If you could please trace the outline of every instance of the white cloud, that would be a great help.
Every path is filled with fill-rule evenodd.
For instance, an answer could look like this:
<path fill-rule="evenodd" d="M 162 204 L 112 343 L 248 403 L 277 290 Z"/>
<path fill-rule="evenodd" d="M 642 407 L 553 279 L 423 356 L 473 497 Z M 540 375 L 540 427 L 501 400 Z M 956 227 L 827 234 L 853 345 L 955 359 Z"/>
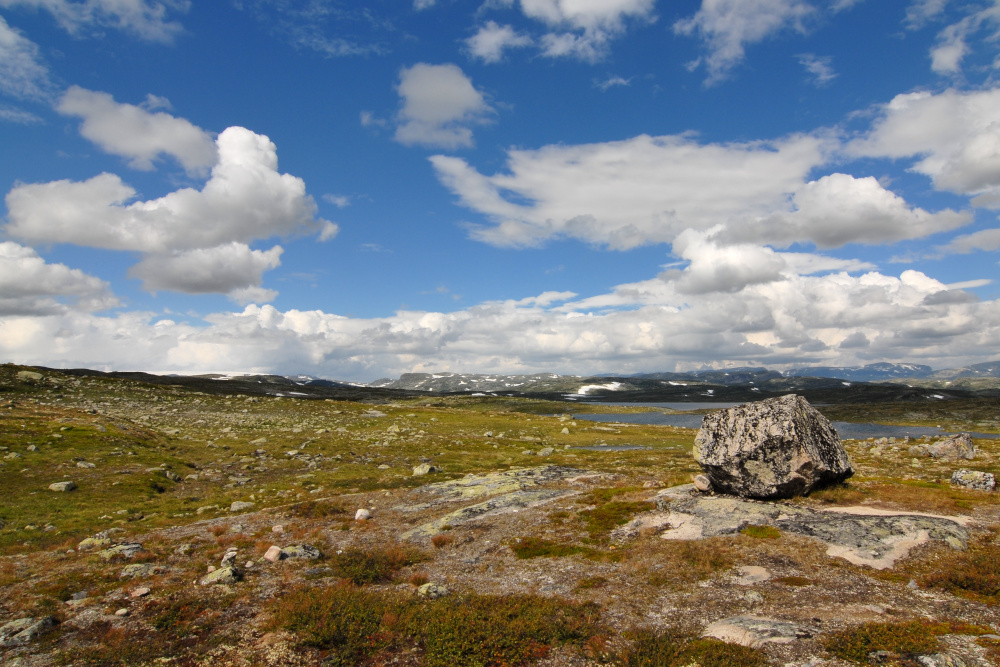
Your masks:
<path fill-rule="evenodd" d="M 722 232 L 720 236 L 727 239 L 760 241 L 786 246 L 796 242 L 811 242 L 821 248 L 835 248 L 850 243 L 880 244 L 924 237 L 968 224 L 973 218 L 968 212 L 956 212 L 949 209 L 935 213 L 908 206 L 901 197 L 885 189 L 873 177 L 857 178 L 841 173 L 834 173 L 808 183 L 797 190 L 792 199 L 794 211 L 780 212 Z"/>
<path fill-rule="evenodd" d="M 85 31 L 106 28 L 119 29 L 130 33 L 141 39 L 157 42 L 170 42 L 184 29 L 178 22 L 166 19 L 170 12 L 186 12 L 190 6 L 189 0 L 80 0 L 0 0 L 0 7 L 9 8 L 23 7 L 47 11 L 53 16 L 62 28 L 71 34 L 77 35 Z"/>
<path fill-rule="evenodd" d="M 975 34 L 987 27 L 992 27 L 994 32 L 986 41 L 995 42 L 1000 35 L 1000 4 L 994 0 L 994 5 L 981 9 L 973 7 L 971 13 L 959 21 L 946 27 L 939 33 L 937 43 L 930 51 L 932 71 L 942 74 L 955 74 L 961 71 L 962 61 L 971 50 L 968 41 Z M 930 16 L 938 14 L 943 8 L 943 1 L 939 8 L 936 3 L 929 3 L 930 9 L 937 9 Z M 921 16 L 919 11 L 917 17 Z"/>
<path fill-rule="evenodd" d="M 275 246 L 266 251 L 252 250 L 245 244 L 233 242 L 219 246 L 179 251 L 166 254 L 149 254 L 129 270 L 129 277 L 141 279 L 146 291 L 170 290 L 191 294 L 220 293 L 260 286 L 263 273 L 280 265 L 280 257 L 283 252 L 282 246 Z"/>
<path fill-rule="evenodd" d="M 277 172 L 276 146 L 266 137 L 238 127 L 231 127 L 220 134 L 217 140 L 219 159 L 203 189 L 184 188 L 157 199 L 126 204 L 136 193 L 116 175 L 105 173 L 82 182 L 62 181 L 16 186 L 6 197 L 8 212 L 7 233 L 13 237 L 40 243 L 71 243 L 76 245 L 157 253 L 196 248 L 207 248 L 233 241 L 245 243 L 258 239 L 308 232 L 320 232 L 325 221 L 316 219 L 316 203 L 306 194 L 303 179 Z"/>
<path fill-rule="evenodd" d="M 908 28 L 913 29 L 918 29 L 941 14 L 947 5 L 948 0 L 914 0 L 907 9 L 905 22 Z"/>
<path fill-rule="evenodd" d="M 631 84 L 631 78 L 627 79 L 616 75 L 615 76 L 611 76 L 604 80 L 595 82 L 595 86 L 604 92 L 613 87 L 620 87 L 618 86 L 626 87 Z"/>
<path fill-rule="evenodd" d="M 480 59 L 487 63 L 497 63 L 503 61 L 504 51 L 511 48 L 519 48 L 531 45 L 533 41 L 530 36 L 518 33 L 509 25 L 500 25 L 493 21 L 488 21 L 485 25 L 480 27 L 477 33 L 465 41 L 467 48 L 472 56 Z"/>
<path fill-rule="evenodd" d="M 277 246 L 267 251 L 251 250 L 247 244 L 255 240 L 315 232 L 321 241 L 335 237 L 337 225 L 316 217 L 316 203 L 306 194 L 303 180 L 277 171 L 276 147 L 268 138 L 243 128 L 230 127 L 217 138 L 219 160 L 201 191 L 186 187 L 155 200 L 127 203 L 136 193 L 116 175 L 105 173 L 82 182 L 62 181 L 17 186 L 7 194 L 8 223 L 4 231 L 12 237 L 40 243 L 65 243 L 118 250 L 138 251 L 147 254 L 129 273 L 142 279 L 147 290 L 170 289 L 189 293 L 222 292 L 260 286 L 262 272 L 278 265 L 281 248 Z"/>
<path fill-rule="evenodd" d="M 40 124 L 44 122 L 39 116 L 25 110 L 6 106 L 0 106 L 0 122 L 13 123 L 13 124 L 26 125 Z"/>
<path fill-rule="evenodd" d="M 574 146 L 553 145 L 536 150 L 509 150 L 507 172 L 484 177 L 462 159 L 438 155 L 431 158 L 439 179 L 460 198 L 462 204 L 488 217 L 493 226 L 473 228 L 473 238 L 497 245 L 534 246 L 554 238 L 572 238 L 615 249 L 627 249 L 649 243 L 670 243 L 683 229 L 706 230 L 719 225 L 740 224 L 790 208 L 789 196 L 803 186 L 810 171 L 822 163 L 835 144 L 825 137 L 798 135 L 776 141 L 739 144 L 700 144 L 685 135 L 653 137 L 644 135 L 623 141 Z"/>
<path fill-rule="evenodd" d="M 938 94 L 919 92 L 899 95 L 882 108 L 871 132 L 848 145 L 847 152 L 855 156 L 902 158 L 920 157 L 911 169 L 932 178 L 936 188 L 966 195 L 974 195 L 973 205 L 1000 209 L 1000 89 L 963 92 L 948 90 Z"/>
<path fill-rule="evenodd" d="M 419 63 L 401 71 L 397 90 L 402 100 L 395 137 L 401 143 L 408 145 L 420 145 L 452 149 L 473 146 L 471 125 L 485 122 L 492 110 L 460 68 L 453 64 L 437 65 Z"/>
<path fill-rule="evenodd" d="M 710 52 L 705 61 L 708 72 L 707 83 L 715 83 L 721 80 L 744 59 L 746 45 L 759 42 L 772 35 L 786 29 L 805 31 L 805 20 L 817 11 L 810 3 L 803 0 L 703 0 L 701 8 L 693 17 L 675 22 L 674 30 L 677 34 L 701 36 Z"/>
<path fill-rule="evenodd" d="M 829 56 L 818 56 L 808 53 L 797 56 L 800 63 L 811 77 L 811 81 L 817 86 L 821 87 L 827 84 L 839 75 L 832 69 L 832 58 Z"/>
<path fill-rule="evenodd" d="M 556 30 L 541 36 L 542 55 L 553 57 L 570 57 L 593 62 L 605 57 L 609 41 L 625 32 L 625 21 L 629 19 L 650 22 L 656 21 L 653 14 L 654 0 L 611 0 L 604 2 L 580 2 L 576 0 L 521 0 L 522 12 L 529 17 L 540 21 Z"/>
<path fill-rule="evenodd" d="M 0 15 L 0 93 L 19 99 L 34 100 L 45 100 L 50 96 L 51 88 L 48 69 L 41 61 L 38 46 L 12 27 Z"/>
<path fill-rule="evenodd" d="M 522 11 L 528 17 L 539 20 L 553 27 L 567 27 L 584 30 L 589 33 L 617 33 L 623 31 L 625 19 L 653 20 L 654 0 L 607 0 L 599 2 L 572 0 L 521 0 Z"/>
<path fill-rule="evenodd" d="M 119 305 L 119 301 L 112 294 L 106 282 L 76 269 L 72 269 L 62 264 L 48 264 L 33 249 L 13 242 L 0 242 L 0 317 L 15 315 L 49 315 L 63 313 L 72 308 L 87 311 L 102 310 Z M 0 321 L 0 331 L 4 324 Z"/>
<path fill-rule="evenodd" d="M 965 235 L 958 236 L 947 244 L 936 248 L 940 251 L 949 254 L 954 253 L 965 254 L 976 251 L 993 251 L 1000 250 L 1000 228 L 994 228 L 980 231 Z"/>
<path fill-rule="evenodd" d="M 270 306 L 251 305 L 238 312 L 213 314 L 202 327 L 168 321 L 154 322 L 149 313 L 102 317 L 71 313 L 49 318 L 5 317 L 0 328 L 0 355 L 15 362 L 104 368 L 191 371 L 222 369 L 288 373 L 304 372 L 342 379 L 368 379 L 419 370 L 499 372 L 636 372 L 653 368 L 682 370 L 701 365 L 707 357 L 720 365 L 782 365 L 807 362 L 846 365 L 881 360 L 907 360 L 941 367 L 958 366 L 995 355 L 995 342 L 1000 336 L 1000 301 L 978 302 L 921 273 L 907 270 L 897 277 L 871 271 L 855 276 L 843 271 L 821 275 L 800 275 L 792 267 L 800 259 L 790 259 L 787 253 L 762 254 L 748 247 L 737 253 L 708 243 L 695 252 L 704 267 L 728 255 L 734 265 L 755 255 L 756 276 L 768 280 L 744 280 L 744 288 L 734 292 L 726 279 L 715 283 L 725 289 L 702 292 L 694 300 L 677 290 L 682 283 L 670 275 L 618 287 L 611 293 L 567 303 L 571 293 L 547 293 L 525 299 L 485 303 L 453 312 L 400 311 L 388 317 L 357 319 L 318 311 L 278 310 Z M 768 265 L 786 264 L 777 274 Z"/>
<path fill-rule="evenodd" d="M 165 99 L 149 95 L 144 106 L 118 103 L 107 93 L 91 91 L 77 86 L 71 86 L 58 103 L 57 109 L 61 114 L 83 118 L 80 134 L 107 152 L 127 158 L 134 169 L 153 170 L 155 161 L 162 155 L 171 155 L 190 173 L 200 173 L 212 167 L 217 162 L 217 150 L 211 134 L 187 121 L 163 112 L 150 112 L 151 107 L 170 105 Z"/>
<path fill-rule="evenodd" d="M 339 208 L 345 208 L 351 204 L 351 199 L 349 196 L 326 193 L 321 196 L 323 200 Z"/>
<path fill-rule="evenodd" d="M 325 242 L 336 237 L 339 232 L 339 226 L 334 223 L 327 221 L 323 221 L 320 231 L 317 237 L 320 242 Z"/>

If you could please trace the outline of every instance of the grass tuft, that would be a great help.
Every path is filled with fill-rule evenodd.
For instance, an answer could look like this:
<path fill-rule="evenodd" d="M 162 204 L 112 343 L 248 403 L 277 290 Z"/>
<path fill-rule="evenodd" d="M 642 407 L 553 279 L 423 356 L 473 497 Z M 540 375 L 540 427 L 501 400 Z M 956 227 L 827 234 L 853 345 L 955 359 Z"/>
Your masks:
<path fill-rule="evenodd" d="M 740 533 L 749 537 L 757 539 L 776 539 L 782 537 L 780 532 L 776 527 L 765 525 L 749 525 L 742 529 Z"/>

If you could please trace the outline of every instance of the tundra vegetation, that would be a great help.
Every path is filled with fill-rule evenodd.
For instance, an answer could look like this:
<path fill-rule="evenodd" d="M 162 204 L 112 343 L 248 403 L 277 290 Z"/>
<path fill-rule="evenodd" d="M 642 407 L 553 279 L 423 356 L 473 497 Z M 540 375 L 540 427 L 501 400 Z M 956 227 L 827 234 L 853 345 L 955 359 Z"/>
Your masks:
<path fill-rule="evenodd" d="M 352 402 L 242 393 L 219 379 L 211 390 L 5 365 L 0 369 L 0 663 L 25 665 L 584 665 L 794 665 L 917 664 L 917 656 L 950 655 L 973 665 L 1000 661 L 1000 494 L 956 488 L 948 482 L 956 466 L 1000 474 L 998 440 L 977 439 L 975 462 L 912 457 L 906 442 L 845 441 L 856 476 L 794 502 L 819 509 L 848 505 L 961 517 L 971 534 L 964 552 L 934 540 L 918 546 L 888 569 L 876 570 L 831 555 L 815 540 L 759 525 L 700 540 L 661 540 L 662 525 L 624 530 L 656 507 L 658 490 L 689 482 L 699 471 L 690 454 L 696 431 L 676 427 L 576 421 L 572 414 L 640 410 L 496 396 L 383 394 Z M 830 418 L 997 433 L 997 399 L 968 398 L 950 401 L 820 406 Z M 543 466 L 561 473 L 542 486 L 551 493 L 503 510 L 441 523 L 453 510 L 489 502 L 501 492 L 476 496 L 461 484 L 478 476 Z M 741 616 L 781 618 L 811 628 L 795 641 L 742 644 L 701 636 L 705 627 L 722 617 Z M 28 636 L 15 634 L 21 620 L 49 619 Z M 449 480 L 466 494 L 443 500 L 436 495 Z M 422 525 L 435 525 L 433 534 L 404 539 L 403 534 Z M 766 570 L 768 577 L 747 583 L 747 567 Z M 206 578 L 228 567 L 233 576 L 213 585 Z M 72 481 L 76 489 L 56 492 L 49 485 Z M 132 543 L 140 550 L 107 550 Z"/>

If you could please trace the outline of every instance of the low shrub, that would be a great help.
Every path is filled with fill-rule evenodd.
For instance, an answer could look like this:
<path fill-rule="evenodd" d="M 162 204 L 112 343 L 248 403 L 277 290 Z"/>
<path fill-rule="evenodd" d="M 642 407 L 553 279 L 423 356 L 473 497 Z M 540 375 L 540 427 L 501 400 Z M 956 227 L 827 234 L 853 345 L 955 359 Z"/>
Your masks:
<path fill-rule="evenodd" d="M 1000 570 L 996 567 L 1000 559 L 1000 548 L 988 541 L 982 541 L 969 545 L 968 551 L 954 555 L 946 568 L 925 575 L 919 578 L 919 583 L 925 587 L 939 588 L 963 597 L 978 599 L 989 604 L 1000 604 Z"/>
<path fill-rule="evenodd" d="M 337 576 L 348 579 L 356 585 L 390 582 L 397 571 L 407 566 L 428 560 L 427 555 L 410 547 L 393 545 L 384 548 L 362 549 L 347 549 L 333 556 L 331 565 Z"/>
<path fill-rule="evenodd" d="M 587 640 L 598 631 L 598 609 L 593 603 L 577 604 L 555 599 L 526 596 L 450 596 L 431 601 L 366 590 L 344 583 L 332 587 L 301 589 L 283 596 L 272 604 L 272 628 L 292 632 L 299 644 L 319 649 L 325 665 L 353 665 L 411 646 L 422 648 L 424 667 L 514 667 L 528 664 L 548 654 L 551 644 Z"/>
<path fill-rule="evenodd" d="M 678 667 L 696 664 L 700 667 L 766 667 L 769 663 L 765 655 L 757 649 L 710 639 L 696 639 L 693 635 L 678 631 L 670 631 L 641 630 L 627 634 L 627 646 L 611 658 L 612 663 L 624 667 Z"/>
<path fill-rule="evenodd" d="M 653 507 L 651 503 L 641 501 L 637 502 L 615 501 L 609 501 L 590 510 L 581 511 L 579 515 L 587 525 L 591 539 L 599 539 L 615 528 L 630 521 L 634 515 L 648 511 Z"/>
<path fill-rule="evenodd" d="M 831 634 L 825 639 L 824 648 L 830 653 L 840 658 L 860 664 L 867 664 L 869 654 L 878 651 L 885 651 L 897 658 L 905 658 L 917 655 L 935 653 L 938 649 L 938 637 L 947 634 L 985 634 L 993 631 L 989 628 L 958 622 L 936 622 L 924 620 L 894 623 L 871 622 Z"/>
<path fill-rule="evenodd" d="M 562 544 L 536 537 L 522 537 L 511 545 L 511 549 L 519 559 L 527 559 L 541 557 L 563 557 L 578 554 L 591 555 L 597 553 L 594 549 L 578 545 Z"/>

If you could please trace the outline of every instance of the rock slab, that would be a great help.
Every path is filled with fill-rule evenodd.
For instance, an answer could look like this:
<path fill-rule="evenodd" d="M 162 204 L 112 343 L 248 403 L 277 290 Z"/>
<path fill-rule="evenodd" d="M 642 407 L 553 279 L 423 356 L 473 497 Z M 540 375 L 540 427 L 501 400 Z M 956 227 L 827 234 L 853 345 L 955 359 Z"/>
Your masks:
<path fill-rule="evenodd" d="M 696 439 L 693 453 L 695 459 L 711 482 L 712 490 L 747 498 L 768 499 L 788 498 L 805 494 L 817 487 L 842 481 L 854 473 L 848 456 L 830 422 L 803 398 L 795 394 L 747 404 L 706 414 Z"/>

